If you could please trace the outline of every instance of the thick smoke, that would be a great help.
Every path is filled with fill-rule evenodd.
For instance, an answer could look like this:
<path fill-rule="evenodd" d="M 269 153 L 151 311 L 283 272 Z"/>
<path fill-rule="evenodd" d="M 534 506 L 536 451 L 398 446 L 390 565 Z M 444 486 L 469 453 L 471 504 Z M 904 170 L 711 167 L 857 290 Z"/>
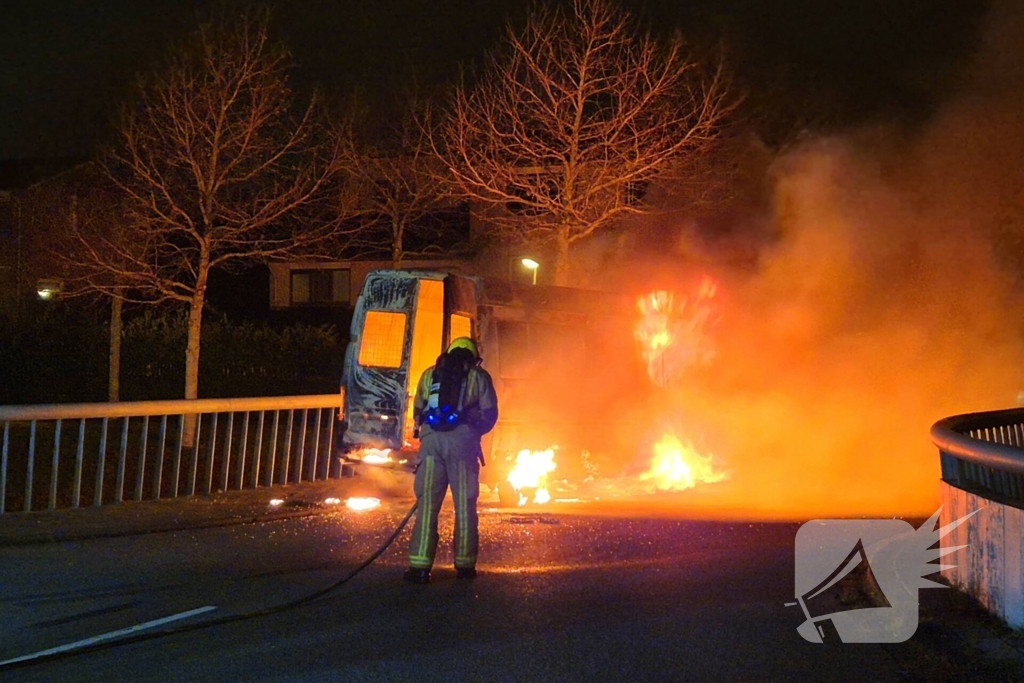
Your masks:
<path fill-rule="evenodd" d="M 694 373 L 675 397 L 682 421 L 733 472 L 730 482 L 713 485 L 692 500 L 751 516 L 802 517 L 817 515 L 930 514 L 938 505 L 939 456 L 929 440 L 929 427 L 938 419 L 956 413 L 1012 407 L 1024 385 L 1023 307 L 1019 280 L 1024 273 L 1024 121 L 1022 60 L 1014 39 L 1024 27 L 1021 11 L 996 7 L 973 70 L 961 89 L 923 129 L 871 128 L 833 137 L 809 139 L 771 165 L 772 208 L 767 219 L 775 234 L 752 272 L 719 272 L 724 298 L 714 369 Z M 694 271 L 681 266 L 678 282 L 693 282 Z"/>
<path fill-rule="evenodd" d="M 707 386 L 693 386 L 685 399 L 696 424 L 711 431 L 734 471 L 733 492 L 744 505 L 774 514 L 925 514 L 937 507 L 938 456 L 928 439 L 929 425 L 947 414 L 1012 406 L 1024 384 L 1024 350 L 1020 338 L 1022 308 L 1017 297 L 1024 215 L 1024 114 L 1019 97 L 1020 73 L 1009 49 L 1022 24 L 1001 11 L 994 13 L 988 38 L 969 84 L 923 131 L 867 130 L 835 138 L 810 140 L 776 161 L 771 170 L 774 193 L 772 220 L 779 238 L 764 254 L 756 276 L 736 283 L 731 306 L 724 312 L 718 376 Z"/>

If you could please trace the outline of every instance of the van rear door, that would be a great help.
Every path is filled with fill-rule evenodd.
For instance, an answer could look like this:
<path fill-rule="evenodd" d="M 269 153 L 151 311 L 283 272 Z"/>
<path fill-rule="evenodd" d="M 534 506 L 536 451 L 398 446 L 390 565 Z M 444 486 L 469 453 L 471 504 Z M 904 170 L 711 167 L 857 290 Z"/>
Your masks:
<path fill-rule="evenodd" d="M 367 275 L 353 314 L 349 343 L 346 352 L 342 381 L 346 393 L 345 402 L 346 427 L 342 443 L 348 448 L 401 448 L 403 443 L 403 420 L 406 410 L 411 354 L 413 320 L 421 280 L 413 274 L 397 271 L 373 271 Z"/>

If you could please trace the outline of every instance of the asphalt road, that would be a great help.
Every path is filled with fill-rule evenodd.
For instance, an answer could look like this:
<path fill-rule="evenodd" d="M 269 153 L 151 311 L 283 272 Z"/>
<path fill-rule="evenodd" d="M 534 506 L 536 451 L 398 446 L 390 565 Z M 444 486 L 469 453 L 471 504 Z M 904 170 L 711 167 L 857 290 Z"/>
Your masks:
<path fill-rule="evenodd" d="M 601 517 L 499 512 L 483 513 L 481 575 L 474 581 L 455 580 L 448 545 L 444 545 L 430 586 L 402 582 L 408 529 L 388 552 L 357 577 L 318 600 L 279 613 L 10 668 L 0 667 L 3 683 L 23 681 L 614 681 L 839 681 L 1020 680 L 1004 670 L 983 669 L 948 644 L 942 629 L 924 628 L 907 643 L 892 645 L 817 645 L 805 642 L 796 631 L 803 615 L 792 602 L 795 524 L 751 524 L 628 517 L 622 512 Z M 0 549 L 0 660 L 10 659 L 204 608 L 216 608 L 139 632 L 150 634 L 287 603 L 332 584 L 372 554 L 406 512 L 398 500 L 366 514 L 341 510 L 321 516 L 239 526 Z M 442 514 L 442 538 L 451 536 L 451 509 Z"/>

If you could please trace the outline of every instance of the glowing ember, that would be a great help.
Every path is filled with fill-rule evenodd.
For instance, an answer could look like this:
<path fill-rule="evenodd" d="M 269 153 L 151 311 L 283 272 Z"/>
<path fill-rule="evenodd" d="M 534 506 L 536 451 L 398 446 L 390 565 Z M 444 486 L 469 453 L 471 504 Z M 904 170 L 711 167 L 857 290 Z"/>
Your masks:
<path fill-rule="evenodd" d="M 271 507 L 277 507 L 281 505 L 285 502 L 283 499 L 271 499 L 269 503 Z"/>
<path fill-rule="evenodd" d="M 523 491 L 528 490 L 534 490 L 533 503 L 542 504 L 550 501 L 550 495 L 547 489 L 547 475 L 556 469 L 554 461 L 554 447 L 543 451 L 532 451 L 525 449 L 518 453 L 515 464 L 508 476 L 507 480 L 519 496 L 518 505 L 522 506 L 529 502 L 528 497 Z"/>
<path fill-rule="evenodd" d="M 712 301 L 718 286 L 709 278 L 705 277 L 694 296 L 677 300 L 673 293 L 665 291 L 656 291 L 640 298 L 637 303 L 641 318 L 634 328 L 634 336 L 641 346 L 641 350 L 651 380 L 660 387 L 670 387 L 682 372 L 693 365 L 706 364 L 714 357 L 714 350 L 709 333 L 709 328 L 714 321 Z"/>
<path fill-rule="evenodd" d="M 351 457 L 364 463 L 378 465 L 392 462 L 391 453 L 391 449 L 386 449 L 368 448 L 355 452 Z"/>
<path fill-rule="evenodd" d="M 665 491 L 677 491 L 694 487 L 698 483 L 712 483 L 724 480 L 728 476 L 723 472 L 715 472 L 712 463 L 712 457 L 699 454 L 690 442 L 681 440 L 670 432 L 654 445 L 655 454 L 648 470 L 640 475 L 640 481 L 651 481 L 657 489 Z"/>
<path fill-rule="evenodd" d="M 341 503 L 340 499 L 333 497 L 329 497 L 324 500 L 324 503 L 328 505 L 337 505 Z"/>
<path fill-rule="evenodd" d="M 373 509 L 379 506 L 381 502 L 380 499 L 373 497 L 352 497 L 346 500 L 346 506 L 350 509 L 357 511 L 364 511 Z"/>

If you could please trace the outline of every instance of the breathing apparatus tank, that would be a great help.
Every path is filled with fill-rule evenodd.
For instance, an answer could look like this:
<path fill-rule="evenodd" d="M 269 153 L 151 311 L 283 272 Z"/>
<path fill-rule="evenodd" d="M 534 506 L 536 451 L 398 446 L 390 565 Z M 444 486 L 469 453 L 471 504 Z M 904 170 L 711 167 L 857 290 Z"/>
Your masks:
<path fill-rule="evenodd" d="M 476 347 L 471 339 L 463 337 L 453 341 L 446 352 L 439 356 L 432 371 L 430 387 L 424 412 L 424 422 L 434 431 L 450 431 L 462 422 L 462 412 L 466 407 L 465 402 L 469 372 L 478 362 Z"/>

